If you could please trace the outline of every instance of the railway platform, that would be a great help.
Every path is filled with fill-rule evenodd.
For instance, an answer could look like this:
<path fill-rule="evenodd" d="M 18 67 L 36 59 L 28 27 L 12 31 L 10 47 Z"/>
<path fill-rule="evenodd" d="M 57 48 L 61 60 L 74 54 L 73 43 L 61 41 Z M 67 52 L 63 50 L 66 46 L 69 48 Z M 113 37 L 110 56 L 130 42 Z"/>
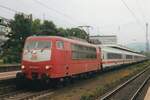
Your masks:
<path fill-rule="evenodd" d="M 144 98 L 144 100 L 150 100 L 150 87 L 149 87 L 146 94 Z"/>
<path fill-rule="evenodd" d="M 2 80 L 14 78 L 16 77 L 16 73 L 21 71 L 10 71 L 8 72 L 1 72 L 0 75 L 0 80 Z"/>

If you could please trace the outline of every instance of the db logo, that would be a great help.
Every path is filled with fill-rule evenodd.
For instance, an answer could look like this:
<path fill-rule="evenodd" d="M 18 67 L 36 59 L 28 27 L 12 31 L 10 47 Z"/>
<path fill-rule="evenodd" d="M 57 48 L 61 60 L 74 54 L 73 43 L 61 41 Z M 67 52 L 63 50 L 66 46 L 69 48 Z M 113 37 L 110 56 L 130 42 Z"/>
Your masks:
<path fill-rule="evenodd" d="M 37 60 L 37 56 L 36 53 L 33 53 L 31 57 L 32 60 Z"/>

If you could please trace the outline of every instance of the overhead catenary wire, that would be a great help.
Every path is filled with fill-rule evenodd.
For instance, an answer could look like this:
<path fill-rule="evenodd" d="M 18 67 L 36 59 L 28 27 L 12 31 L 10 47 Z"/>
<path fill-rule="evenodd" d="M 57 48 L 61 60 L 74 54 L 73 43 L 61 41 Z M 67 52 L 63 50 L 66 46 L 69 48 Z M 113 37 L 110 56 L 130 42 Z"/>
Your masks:
<path fill-rule="evenodd" d="M 33 0 L 33 1 L 46 8 L 52 11 L 53 11 L 58 14 L 61 15 L 70 20 L 71 23 L 75 25 L 80 23 L 82 23 L 77 21 L 77 20 L 66 14 L 51 7 L 50 7 L 47 5 L 43 3 L 38 0 Z"/>
<path fill-rule="evenodd" d="M 26 15 L 28 14 L 25 14 L 25 13 L 14 9 L 3 5 L 0 5 L 0 8 L 2 8 L 15 13 L 21 13 Z M 1 16 L 0 17 L 1 18 L 6 19 L 8 19 Z M 40 19 L 37 17 L 36 17 L 36 18 Z M 52 17 L 51 15 L 50 17 Z M 32 15 L 33 15 L 33 14 L 32 13 Z"/>
<path fill-rule="evenodd" d="M 124 0 L 121 0 L 122 2 L 131 14 L 133 17 L 133 19 L 134 17 L 136 21 L 142 29 L 143 30 L 145 30 L 141 23 L 134 12 L 133 12 Z"/>
<path fill-rule="evenodd" d="M 136 0 L 136 3 L 140 12 L 144 22 L 146 23 L 146 16 L 145 15 L 139 2 L 139 0 Z"/>
<path fill-rule="evenodd" d="M 9 7 L 3 6 L 5 5 L 0 5 L 0 8 L 2 8 L 15 13 L 21 13 L 19 14 L 30 15 L 23 12 L 19 11 Z M 2 17 L 2 16 L 1 15 L 1 17 Z M 4 17 L 3 16 L 3 18 L 4 18 Z"/>
<path fill-rule="evenodd" d="M 146 24 L 146 47 L 145 45 L 146 48 L 147 53 L 149 50 L 149 46 L 148 33 L 148 24 L 145 19 L 146 19 L 146 17 L 142 11 L 140 8 L 143 19 L 144 23 L 142 24 Z M 121 0 L 123 3 L 125 5 L 132 15 L 136 20 L 140 25 L 140 22 L 133 11 L 128 7 L 127 3 L 123 0 Z M 136 1 L 137 5 L 140 6 L 137 0 Z M 143 27 L 144 32 L 145 30 L 145 28 Z"/>
<path fill-rule="evenodd" d="M 18 11 L 9 7 L 3 6 L 5 5 L 0 5 L 0 8 L 2 8 L 15 13 L 24 13 L 19 11 Z M 10 19 L 0 16 L 0 18 L 5 19 L 5 21 L 8 21 L 9 23 Z"/>
<path fill-rule="evenodd" d="M 21 12 L 16 10 L 2 5 L 0 5 L 0 7 L 8 10 L 16 13 L 23 13 Z"/>
<path fill-rule="evenodd" d="M 149 50 L 149 42 L 148 35 L 149 37 L 148 32 L 148 23 L 146 19 L 146 17 L 143 11 L 141 6 L 140 5 L 139 0 L 136 0 L 136 3 L 140 12 L 144 22 L 146 26 L 146 30 L 145 33 L 146 31 L 146 36 L 145 47 L 145 51 L 148 52 Z"/>
<path fill-rule="evenodd" d="M 30 15 L 25 13 L 26 12 L 16 10 L 12 8 L 4 6 L 5 5 L 0 5 L 0 8 L 2 8 L 15 13 L 21 13 L 19 14 Z M 1 16 L 1 18 L 5 18 L 3 17 Z M 40 19 L 37 17 L 36 17 L 36 18 Z M 33 18 L 33 13 L 32 16 Z"/>

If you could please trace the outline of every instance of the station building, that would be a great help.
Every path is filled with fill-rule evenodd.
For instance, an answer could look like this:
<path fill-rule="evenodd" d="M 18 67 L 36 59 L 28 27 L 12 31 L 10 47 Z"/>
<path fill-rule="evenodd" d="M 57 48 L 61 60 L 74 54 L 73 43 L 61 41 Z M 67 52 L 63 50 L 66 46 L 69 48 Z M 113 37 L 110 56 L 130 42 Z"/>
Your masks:
<path fill-rule="evenodd" d="M 139 53 L 138 51 L 134 50 L 123 45 L 117 43 L 117 36 L 115 35 L 103 35 L 99 36 L 101 35 L 97 35 L 95 36 L 90 36 L 90 41 L 91 43 L 105 47 L 108 47 L 115 48 L 128 51 L 132 52 Z"/>
<path fill-rule="evenodd" d="M 103 35 L 99 36 L 101 35 L 98 35 L 94 36 L 90 36 L 90 38 L 89 38 L 92 43 L 97 44 L 117 44 L 117 36 L 115 35 Z"/>

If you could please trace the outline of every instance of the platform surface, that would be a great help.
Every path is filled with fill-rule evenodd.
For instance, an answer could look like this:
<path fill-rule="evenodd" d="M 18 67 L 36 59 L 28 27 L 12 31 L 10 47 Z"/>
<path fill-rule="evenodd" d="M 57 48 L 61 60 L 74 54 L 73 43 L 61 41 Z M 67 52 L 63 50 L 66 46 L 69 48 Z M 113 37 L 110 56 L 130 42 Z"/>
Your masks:
<path fill-rule="evenodd" d="M 0 75 L 0 80 L 10 79 L 11 78 L 15 78 L 16 77 L 16 73 L 21 71 L 10 71 L 8 72 L 1 72 Z"/>
<path fill-rule="evenodd" d="M 147 93 L 144 99 L 145 100 L 150 100 L 150 86 L 147 91 Z"/>

